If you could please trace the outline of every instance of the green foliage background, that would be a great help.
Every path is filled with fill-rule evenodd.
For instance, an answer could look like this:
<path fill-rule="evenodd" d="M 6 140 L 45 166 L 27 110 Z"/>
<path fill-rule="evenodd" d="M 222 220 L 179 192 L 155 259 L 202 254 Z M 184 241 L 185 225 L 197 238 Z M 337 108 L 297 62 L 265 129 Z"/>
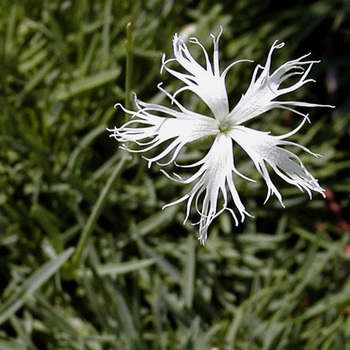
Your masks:
<path fill-rule="evenodd" d="M 350 249 L 348 224 L 350 179 L 349 165 L 350 69 L 350 2 L 346 0 L 275 1 L 241 0 L 234 1 L 86 0 L 0 0 L 0 343 L 0 350 L 190 349 L 285 350 L 308 349 L 350 350 Z M 161 211 L 163 205 L 178 198 L 187 189 L 166 179 L 156 167 L 149 169 L 139 155 L 125 159 L 115 140 L 111 139 L 104 128 L 124 123 L 125 115 L 113 104 L 125 101 L 125 26 L 131 20 L 134 62 L 132 88 L 142 100 L 167 104 L 155 86 L 162 80 L 167 90 L 173 91 L 181 85 L 165 74 L 159 75 L 161 52 L 171 56 L 171 39 L 174 33 L 192 32 L 211 51 L 210 33 L 218 33 L 220 24 L 224 29 L 220 50 L 222 68 L 237 59 L 248 58 L 262 65 L 273 40 L 286 41 L 286 46 L 274 54 L 275 65 L 312 51 L 312 59 L 322 59 L 310 74 L 318 83 L 307 85 L 287 98 L 336 105 L 336 109 L 310 109 L 311 123 L 292 139 L 324 155 L 319 160 L 303 152 L 301 158 L 328 193 L 326 201 L 317 194 L 311 202 L 304 193 L 275 179 L 285 199 L 286 209 L 281 208 L 275 197 L 263 206 L 266 189 L 250 161 L 238 151 L 236 160 L 242 172 L 258 180 L 256 184 L 237 180 L 237 187 L 248 210 L 256 216 L 236 228 L 225 213 L 211 226 L 209 239 L 204 247 L 196 242 L 197 227 L 183 224 L 184 204 Z M 249 126 L 278 134 L 289 131 L 301 121 L 298 116 L 276 111 L 255 120 Z M 245 63 L 233 68 L 226 82 L 232 107 L 248 86 L 254 65 Z M 182 101 L 190 109 L 205 112 L 203 103 L 185 93 Z M 182 157 L 188 160 L 197 158 L 204 152 L 191 147 Z M 75 249 L 84 236 L 88 245 L 80 244 L 81 257 Z"/>

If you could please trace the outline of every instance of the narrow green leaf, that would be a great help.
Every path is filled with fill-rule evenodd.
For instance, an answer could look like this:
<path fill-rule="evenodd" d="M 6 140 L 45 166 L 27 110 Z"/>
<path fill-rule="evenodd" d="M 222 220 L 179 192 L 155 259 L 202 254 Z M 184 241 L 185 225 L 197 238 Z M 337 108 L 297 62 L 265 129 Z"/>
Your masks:
<path fill-rule="evenodd" d="M 196 260 L 195 243 L 193 237 L 189 236 L 187 248 L 187 253 L 186 258 L 184 263 L 184 267 L 182 279 L 182 293 L 184 297 L 186 305 L 189 309 L 192 307 L 195 288 L 194 284 L 195 282 L 195 264 Z"/>
<path fill-rule="evenodd" d="M 102 276 L 107 275 L 117 275 L 124 274 L 142 269 L 152 265 L 157 261 L 154 259 L 143 259 L 145 260 L 141 260 L 121 263 L 112 264 L 108 264 L 97 266 L 96 269 L 97 273 Z"/>
<path fill-rule="evenodd" d="M 216 349 L 215 346 L 212 348 L 209 346 L 214 345 L 212 340 L 216 334 L 220 330 L 221 326 L 220 324 L 215 324 L 217 325 L 214 325 L 203 333 L 203 334 L 199 336 L 195 343 L 195 350 L 212 349 Z"/>
<path fill-rule="evenodd" d="M 118 77 L 121 71 L 120 67 L 119 67 L 106 71 L 100 72 L 96 74 L 74 81 L 69 85 L 62 87 L 58 88 L 57 90 L 53 92 L 53 99 L 56 101 L 63 101 L 68 99 L 76 95 L 96 88 L 114 80 Z"/>
<path fill-rule="evenodd" d="M 318 237 L 304 229 L 300 227 L 294 227 L 294 232 L 300 236 L 301 237 L 321 247 L 330 252 L 335 254 L 340 257 L 347 260 L 350 260 L 349 256 L 343 252 L 343 243 L 342 241 L 336 242 L 331 242 L 323 239 L 323 240 L 318 239 Z"/>
<path fill-rule="evenodd" d="M 146 219 L 137 224 L 136 226 L 130 234 L 132 238 L 136 239 L 149 233 L 162 228 L 171 221 L 174 220 L 175 215 L 178 210 L 178 206 L 174 206 L 158 212 Z"/>
<path fill-rule="evenodd" d="M 239 328 L 244 318 L 244 311 L 242 307 L 238 308 L 231 323 L 228 329 L 227 333 L 225 337 L 225 342 L 227 345 L 226 349 L 233 349 L 235 348 L 236 340 Z"/>
<path fill-rule="evenodd" d="M 123 157 L 120 162 L 115 168 L 101 192 L 84 227 L 77 246 L 76 250 L 72 259 L 72 269 L 74 270 L 80 263 L 84 252 L 88 244 L 89 238 L 95 227 L 97 221 L 107 200 L 110 190 L 115 181 L 118 177 L 123 169 L 127 158 Z"/>
<path fill-rule="evenodd" d="M 128 341 L 132 344 L 137 344 L 140 340 L 137 333 L 132 315 L 129 308 L 128 304 L 123 295 L 117 283 L 113 283 L 113 292 L 115 296 L 115 300 L 117 307 L 117 311 L 119 320 L 121 325 L 128 337 Z"/>
<path fill-rule="evenodd" d="M 55 64 L 55 61 L 48 61 L 37 71 L 26 83 L 23 90 L 24 93 L 28 93 L 32 91 L 37 85 L 39 85 L 42 80 L 48 75 Z"/>
<path fill-rule="evenodd" d="M 139 239 L 137 242 L 140 247 L 144 252 L 145 253 L 156 261 L 157 265 L 170 275 L 173 279 L 179 283 L 181 282 L 181 279 L 180 274 L 177 268 L 163 257 L 156 253 L 154 250 Z"/>
<path fill-rule="evenodd" d="M 82 151 L 87 147 L 102 133 L 106 131 L 106 129 L 104 125 L 95 128 L 88 132 L 80 141 L 77 147 L 71 153 L 68 164 L 67 165 L 67 170 L 70 174 L 74 167 Z"/>
<path fill-rule="evenodd" d="M 48 63 L 51 61 L 47 61 L 48 51 L 45 49 L 38 51 L 33 57 L 32 57 L 28 60 L 22 63 L 18 66 L 18 70 L 22 73 L 25 74 L 32 69 L 44 62 Z"/>
<path fill-rule="evenodd" d="M 44 264 L 33 273 L 30 277 L 25 280 L 16 292 L 3 303 L 0 304 L 0 324 L 6 321 L 9 317 L 20 309 L 23 305 L 28 297 L 30 296 L 37 290 L 56 272 L 57 272 L 62 265 L 71 255 L 73 251 L 73 248 L 70 248 L 56 257 L 56 258 L 49 261 Z"/>
<path fill-rule="evenodd" d="M 321 299 L 314 305 L 307 310 L 303 315 L 298 318 L 298 320 L 303 320 L 308 319 L 325 312 L 333 308 L 337 308 L 343 306 L 344 309 L 349 305 L 350 301 L 350 283 L 341 293 Z"/>
<path fill-rule="evenodd" d="M 44 232 L 46 232 L 50 238 L 51 242 L 54 244 L 56 251 L 61 252 L 63 249 L 60 233 L 57 227 L 59 219 L 55 214 L 49 211 L 45 208 L 38 204 L 35 204 L 31 209 L 31 214 L 33 218 L 37 221 L 42 228 Z"/>
<path fill-rule="evenodd" d="M 82 63 L 79 68 L 79 77 L 82 77 L 86 75 L 86 73 L 87 73 L 92 61 L 94 52 L 96 51 L 97 43 L 98 45 L 99 38 L 98 34 L 95 34 L 90 42 L 90 44 L 85 54 L 84 59 Z"/>

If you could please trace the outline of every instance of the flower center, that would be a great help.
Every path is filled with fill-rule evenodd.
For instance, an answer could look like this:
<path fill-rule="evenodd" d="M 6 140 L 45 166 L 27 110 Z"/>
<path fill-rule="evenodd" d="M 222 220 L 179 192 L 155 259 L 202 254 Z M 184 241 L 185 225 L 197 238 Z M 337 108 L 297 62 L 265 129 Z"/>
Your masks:
<path fill-rule="evenodd" d="M 231 124 L 228 120 L 223 120 L 225 121 L 220 122 L 218 126 L 218 130 L 219 129 L 221 133 L 226 134 L 232 129 L 232 125 Z"/>

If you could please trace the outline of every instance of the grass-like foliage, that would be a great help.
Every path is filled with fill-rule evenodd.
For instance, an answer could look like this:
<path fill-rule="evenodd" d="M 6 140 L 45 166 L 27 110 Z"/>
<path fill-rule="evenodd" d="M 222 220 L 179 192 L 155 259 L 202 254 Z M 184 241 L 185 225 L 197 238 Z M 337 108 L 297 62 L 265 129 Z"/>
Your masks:
<path fill-rule="evenodd" d="M 350 75 L 349 0 L 279 1 L 239 0 L 235 1 L 111 0 L 1 0 L 0 9 L 0 350 L 140 350 L 145 349 L 296 350 L 301 349 L 350 350 L 350 252 L 348 215 L 350 184 L 349 159 Z M 184 185 L 171 182 L 154 167 L 147 169 L 147 162 L 138 155 L 126 156 L 105 129 L 125 122 L 124 112 L 112 106 L 128 99 L 129 86 L 143 101 L 168 103 L 156 87 L 161 80 L 170 92 L 181 86 L 165 73 L 159 74 L 162 51 L 171 57 L 171 39 L 175 32 L 196 36 L 209 49 L 211 42 L 210 33 L 218 34 L 220 25 L 224 28 L 220 50 L 222 66 L 239 59 L 254 59 L 255 63 L 235 67 L 226 78 L 231 106 L 237 102 L 249 83 L 254 64 L 263 64 L 270 46 L 277 38 L 287 45 L 275 55 L 275 65 L 312 51 L 311 59 L 322 59 L 310 73 L 318 84 L 308 84 L 289 98 L 316 103 L 337 105 L 335 109 L 311 109 L 310 121 L 293 140 L 324 156 L 320 158 L 296 151 L 327 192 L 327 200 L 316 194 L 312 201 L 297 189 L 273 178 L 284 196 L 286 210 L 273 198 L 263 207 L 266 189 L 249 159 L 237 150 L 236 159 L 240 171 L 258 180 L 255 184 L 237 179 L 237 187 L 248 209 L 257 216 L 236 228 L 224 213 L 212 224 L 206 246 L 200 246 L 196 240 L 197 227 L 182 224 L 185 211 L 184 204 L 161 210 L 164 204 L 174 200 L 187 190 Z M 278 134 L 287 132 L 300 123 L 300 117 L 278 110 L 255 120 L 249 126 Z M 181 100 L 190 109 L 206 113 L 202 102 L 185 92 Z M 131 21 L 132 46 L 128 47 L 131 66 L 127 70 L 126 25 Z M 203 151 L 193 146 L 181 157 L 196 160 Z"/>

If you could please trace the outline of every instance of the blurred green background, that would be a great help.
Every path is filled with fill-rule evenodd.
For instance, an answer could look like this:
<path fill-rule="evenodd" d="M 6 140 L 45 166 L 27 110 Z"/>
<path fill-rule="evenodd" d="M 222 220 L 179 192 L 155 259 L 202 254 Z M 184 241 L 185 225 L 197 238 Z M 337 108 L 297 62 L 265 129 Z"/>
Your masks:
<path fill-rule="evenodd" d="M 0 0 L 0 350 L 198 349 L 247 350 L 350 349 L 350 249 L 349 234 L 350 50 L 350 0 L 286 1 L 239 0 L 235 1 L 115 0 L 17 0 Z M 210 229 L 207 244 L 201 247 L 197 241 L 197 226 L 181 225 L 185 215 L 185 203 L 161 211 L 163 205 L 177 199 L 187 188 L 166 179 L 155 166 L 150 169 L 140 155 L 135 155 L 126 160 L 117 142 L 109 137 L 106 127 L 120 126 L 125 120 L 124 113 L 112 105 L 125 101 L 126 23 L 132 23 L 134 65 L 132 87 L 142 101 L 168 103 L 156 86 L 161 80 L 171 93 L 182 84 L 160 71 L 161 52 L 171 57 L 171 40 L 174 33 L 196 36 L 211 53 L 211 33 L 218 34 L 220 25 L 225 29 L 220 42 L 221 68 L 241 58 L 253 59 L 255 63 L 238 65 L 229 72 L 227 83 L 232 108 L 248 86 L 255 64 L 264 64 L 270 46 L 277 38 L 287 45 L 274 53 L 273 66 L 310 52 L 312 59 L 321 59 L 309 75 L 318 82 L 305 86 L 285 99 L 337 105 L 335 109 L 309 109 L 312 124 L 305 125 L 293 140 L 324 156 L 318 159 L 295 149 L 311 172 L 327 190 L 327 200 L 318 195 L 310 202 L 307 195 L 275 178 L 287 206 L 284 210 L 274 197 L 263 207 L 267 189 L 249 159 L 237 149 L 237 166 L 245 174 L 258 180 L 255 184 L 237 179 L 237 187 L 247 208 L 256 217 L 235 228 L 226 212 L 215 220 Z M 300 122 L 300 117 L 278 110 L 256 119 L 248 126 L 277 134 L 288 132 Z M 203 105 L 196 97 L 185 93 L 180 99 L 189 109 L 205 112 Z M 180 157 L 187 160 L 198 159 L 204 152 L 190 148 Z M 193 54 L 201 58 L 197 47 Z"/>

